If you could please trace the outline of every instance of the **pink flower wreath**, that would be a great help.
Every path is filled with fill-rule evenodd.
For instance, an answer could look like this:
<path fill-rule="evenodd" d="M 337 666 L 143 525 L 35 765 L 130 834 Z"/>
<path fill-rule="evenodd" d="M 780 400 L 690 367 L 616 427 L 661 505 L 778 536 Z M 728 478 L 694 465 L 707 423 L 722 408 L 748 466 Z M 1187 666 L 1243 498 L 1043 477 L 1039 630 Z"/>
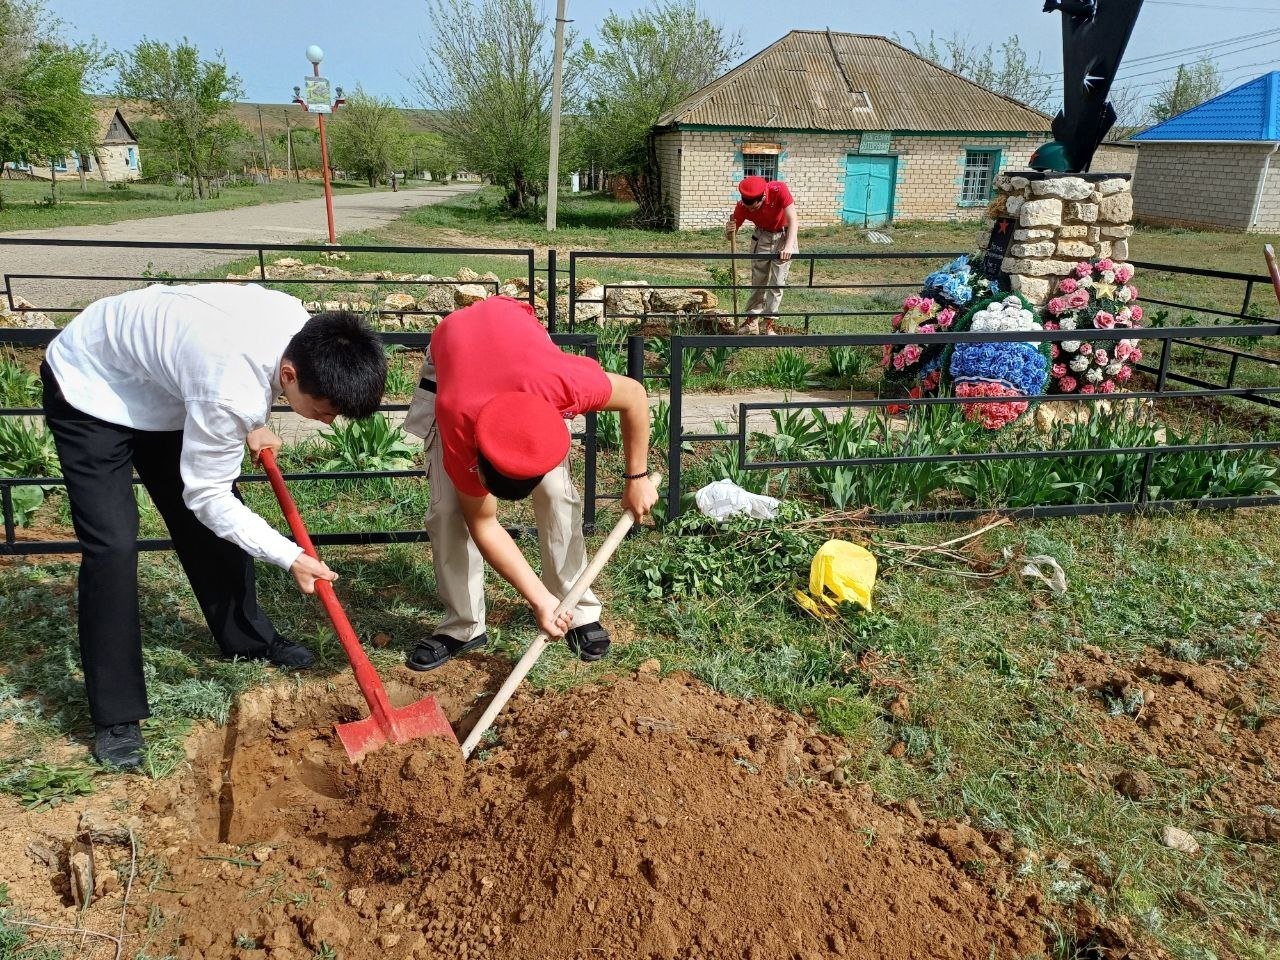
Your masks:
<path fill-rule="evenodd" d="M 1090 394 L 1115 392 L 1132 377 L 1134 366 L 1144 355 L 1137 339 L 1101 340 L 1094 343 L 1089 338 L 1090 331 L 1141 327 L 1144 311 L 1137 302 L 1138 290 L 1131 284 L 1135 270 L 1127 263 L 1116 264 L 1110 258 L 1094 261 L 1080 261 L 1070 275 L 1060 281 L 1046 307 L 1044 330 L 1079 331 L 1081 337 L 1052 343 L 1048 392 L 1062 394 Z"/>

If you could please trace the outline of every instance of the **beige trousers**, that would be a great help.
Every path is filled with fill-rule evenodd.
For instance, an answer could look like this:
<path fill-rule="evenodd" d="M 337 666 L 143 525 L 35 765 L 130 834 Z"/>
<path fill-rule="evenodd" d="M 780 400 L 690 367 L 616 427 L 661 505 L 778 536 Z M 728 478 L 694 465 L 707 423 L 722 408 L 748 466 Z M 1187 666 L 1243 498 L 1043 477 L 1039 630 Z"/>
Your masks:
<path fill-rule="evenodd" d="M 443 466 L 442 449 L 435 420 L 435 394 L 420 387 L 416 390 L 404 425 L 407 432 L 424 439 L 430 498 L 425 524 L 431 542 L 437 587 L 445 612 L 435 631 L 462 642 L 485 633 L 484 560 L 471 538 L 460 508 L 457 491 Z M 561 599 L 588 565 L 582 528 L 582 501 L 575 487 L 567 459 L 546 475 L 532 495 L 542 568 L 541 580 L 553 595 Z M 575 608 L 572 627 L 599 621 L 602 605 L 589 589 Z M 435 382 L 436 374 L 429 353 L 419 377 Z"/>
<path fill-rule="evenodd" d="M 752 293 L 745 310 L 749 323 L 757 324 L 759 316 L 775 320 L 791 262 L 774 259 L 752 260 Z M 751 249 L 752 254 L 778 254 L 783 248 L 786 236 L 785 230 L 774 232 L 765 231 L 757 227 L 754 231 Z"/>

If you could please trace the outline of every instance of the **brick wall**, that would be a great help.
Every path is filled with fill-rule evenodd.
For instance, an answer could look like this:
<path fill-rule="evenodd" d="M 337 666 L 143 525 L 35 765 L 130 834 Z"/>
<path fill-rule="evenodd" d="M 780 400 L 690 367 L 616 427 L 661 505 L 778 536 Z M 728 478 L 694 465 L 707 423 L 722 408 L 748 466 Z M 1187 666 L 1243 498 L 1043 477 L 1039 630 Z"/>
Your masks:
<path fill-rule="evenodd" d="M 1237 230 L 1249 230 L 1256 193 L 1269 145 L 1207 143 L 1201 144 L 1144 142 L 1140 148 L 1133 190 L 1136 220 L 1156 224 L 1221 227 Z M 1273 163 L 1273 168 L 1280 168 L 1280 163 Z"/>
<path fill-rule="evenodd" d="M 138 180 L 140 176 L 140 169 L 129 169 L 127 159 L 127 146 L 121 145 L 103 145 L 98 147 L 92 175 L 109 182 Z M 100 168 L 98 161 L 102 164 Z"/>
<path fill-rule="evenodd" d="M 779 179 L 786 181 L 795 198 L 802 228 L 842 223 L 846 157 L 859 151 L 860 134 L 786 133 L 775 131 L 675 131 L 664 132 L 656 139 L 663 172 L 663 190 L 680 230 L 716 228 L 724 223 L 737 199 L 736 184 L 743 175 L 742 143 L 748 141 L 766 141 L 780 144 Z M 1034 149 L 1044 140 L 1042 134 L 989 136 L 939 135 L 894 136 L 888 153 L 897 157 L 894 219 L 967 219 L 980 217 L 984 206 L 962 206 L 960 202 L 966 148 L 1001 150 L 999 169 L 1024 169 Z"/>
<path fill-rule="evenodd" d="M 1095 153 L 1091 168 L 1092 172 L 1134 175 L 1137 167 L 1139 149 L 1135 146 L 1116 143 L 1103 143 Z"/>

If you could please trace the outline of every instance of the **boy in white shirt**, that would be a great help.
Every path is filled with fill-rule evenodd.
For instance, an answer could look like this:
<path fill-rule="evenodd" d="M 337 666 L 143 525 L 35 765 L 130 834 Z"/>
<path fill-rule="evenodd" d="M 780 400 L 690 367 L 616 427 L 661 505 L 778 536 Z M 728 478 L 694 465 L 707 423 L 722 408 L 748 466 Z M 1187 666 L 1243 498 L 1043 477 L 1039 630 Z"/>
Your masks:
<path fill-rule="evenodd" d="M 316 579 L 337 579 L 325 563 L 311 558 L 242 503 L 235 488 L 246 443 L 255 457 L 263 448 L 279 449 L 281 440 L 265 426 L 273 402 L 280 394 L 302 416 L 329 424 L 337 416 L 364 418 L 376 411 L 385 386 L 386 360 L 378 335 L 354 314 L 338 311 L 310 317 L 297 298 L 254 285 L 204 284 L 150 287 L 98 300 L 73 319 L 48 348 L 42 370 L 46 419 L 55 439 L 82 553 L 78 591 L 79 638 L 89 704 L 95 727 L 94 757 L 121 767 L 139 767 L 144 753 L 139 721 L 150 715 L 144 681 L 137 590 L 137 509 L 131 484 L 134 468 L 162 516 L 211 632 L 224 655 L 265 659 L 279 666 L 304 667 L 315 660 L 309 648 L 281 638 L 257 604 L 253 559 L 262 559 L 291 571 L 303 593 L 312 593 Z"/>

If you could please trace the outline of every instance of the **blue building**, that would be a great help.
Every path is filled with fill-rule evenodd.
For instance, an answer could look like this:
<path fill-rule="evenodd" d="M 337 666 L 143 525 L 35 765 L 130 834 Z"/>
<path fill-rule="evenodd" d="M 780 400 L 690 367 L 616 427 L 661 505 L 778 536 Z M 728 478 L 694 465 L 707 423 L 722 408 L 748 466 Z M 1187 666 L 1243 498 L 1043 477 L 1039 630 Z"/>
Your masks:
<path fill-rule="evenodd" d="M 1133 189 L 1135 218 L 1145 223 L 1206 227 L 1249 232 L 1280 232 L 1280 105 L 1280 71 L 1274 71 L 1236 87 L 1200 105 L 1133 136 L 1140 148 Z"/>

